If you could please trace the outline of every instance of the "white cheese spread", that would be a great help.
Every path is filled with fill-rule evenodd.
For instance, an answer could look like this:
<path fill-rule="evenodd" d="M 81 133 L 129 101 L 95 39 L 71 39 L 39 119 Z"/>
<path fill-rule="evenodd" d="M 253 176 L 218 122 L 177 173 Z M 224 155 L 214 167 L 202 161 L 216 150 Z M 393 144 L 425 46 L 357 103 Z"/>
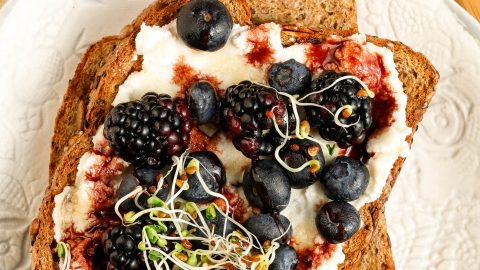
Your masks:
<path fill-rule="evenodd" d="M 174 96 L 182 88 L 174 82 L 174 68 L 180 61 L 202 74 L 213 76 L 219 80 L 219 87 L 224 89 L 245 79 L 266 84 L 266 66 L 251 65 L 245 56 L 253 49 L 248 39 L 250 27 L 234 25 L 231 36 L 223 48 L 214 52 L 209 52 L 194 50 L 185 45 L 176 32 L 176 20 L 162 27 L 142 25 L 136 39 L 136 54 L 143 57 L 142 70 L 131 74 L 120 87 L 113 105 L 137 99 L 147 92 L 165 93 Z M 393 53 L 387 49 L 367 43 L 365 35 L 355 35 L 347 39 L 366 47 L 368 51 L 381 56 L 388 75 L 383 78 L 389 87 L 397 106 L 392 116 L 393 124 L 368 141 L 367 148 L 368 153 L 375 153 L 366 164 L 370 171 L 370 182 L 364 195 L 352 203 L 358 209 L 365 204 L 379 198 L 395 161 L 400 156 L 405 156 L 409 147 L 405 140 L 411 129 L 406 126 L 406 107 L 407 97 L 403 92 L 403 88 L 393 61 Z M 62 193 L 56 196 L 54 213 L 55 227 L 55 239 L 60 240 L 64 229 L 73 226 L 78 232 L 87 229 L 89 222 L 90 197 L 88 193 L 92 183 L 85 181 L 85 174 L 99 157 L 91 153 L 86 153 L 82 158 L 78 167 L 77 180 L 74 187 L 66 187 Z M 299 190 L 293 189 L 290 203 L 282 213 L 292 222 L 295 247 L 300 249 L 307 248 L 324 241 L 318 234 L 314 220 L 320 206 L 329 200 L 325 195 L 322 185 L 318 182 L 308 188 Z M 250 164 L 250 160 L 243 156 L 222 134 L 217 145 L 217 154 L 224 164 L 230 184 L 241 183 L 243 172 Z M 268 42 L 274 51 L 273 56 L 275 62 L 285 61 L 292 58 L 301 63 L 307 63 L 306 50 L 310 44 L 298 44 L 284 48 L 280 38 L 281 26 L 272 23 L 261 26 L 268 30 Z M 344 261 L 342 245 L 338 245 L 332 255 L 320 265 L 315 269 L 337 269 L 337 265 Z M 331 160 L 332 156 L 325 159 Z"/>
<path fill-rule="evenodd" d="M 96 176 L 98 167 L 106 164 L 108 157 L 87 151 L 80 159 L 77 169 L 76 179 L 74 185 L 65 187 L 63 191 L 54 197 L 55 205 L 53 210 L 54 232 L 55 241 L 59 242 L 62 241 L 65 231 L 70 230 L 74 233 L 82 233 L 91 228 L 95 221 L 93 214 L 95 206 L 95 200 L 92 196 L 95 192 L 97 181 L 93 181 L 87 178 L 90 176 Z M 116 157 L 112 162 L 116 164 L 109 164 L 109 168 L 126 168 L 128 163 Z M 114 173 L 111 185 L 115 188 L 119 185 L 121 178 L 116 176 L 120 175 L 123 171 L 119 170 Z M 105 139 L 102 134 L 103 128 L 100 128 L 93 140 L 95 144 L 95 146 Z"/>

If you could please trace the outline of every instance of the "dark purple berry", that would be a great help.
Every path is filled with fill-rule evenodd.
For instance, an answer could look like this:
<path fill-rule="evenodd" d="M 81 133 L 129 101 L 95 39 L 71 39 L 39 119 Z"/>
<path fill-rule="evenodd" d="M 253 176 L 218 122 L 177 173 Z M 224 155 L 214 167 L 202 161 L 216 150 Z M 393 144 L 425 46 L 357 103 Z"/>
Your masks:
<path fill-rule="evenodd" d="M 291 237 L 293 229 L 289 228 L 290 222 L 285 216 L 281 215 L 259 214 L 261 215 L 255 215 L 249 218 L 244 224 L 245 228 L 252 233 L 257 237 L 261 244 L 268 240 L 273 240 L 277 238 L 279 243 L 287 243 Z"/>
<path fill-rule="evenodd" d="M 274 121 L 284 130 L 284 126 L 289 118 L 288 109 L 285 102 L 274 89 L 255 84 L 249 81 L 244 81 L 239 84 L 231 86 L 226 90 L 225 96 L 222 102 L 222 111 L 221 113 L 224 129 L 232 135 L 234 146 L 246 156 L 253 159 L 263 156 L 271 155 L 278 144 L 278 136 L 275 130 Z"/>
<path fill-rule="evenodd" d="M 292 188 L 304 188 L 309 186 L 319 179 L 323 168 L 325 164 L 325 161 L 321 147 L 317 143 L 307 140 L 291 139 L 279 153 L 280 157 L 286 164 L 292 168 L 297 168 L 312 160 L 318 160 L 320 168 L 312 173 L 311 167 L 307 167 L 299 172 L 291 172 L 287 170 L 286 171 L 290 181 Z"/>
<path fill-rule="evenodd" d="M 157 178 L 160 174 L 160 170 L 146 167 L 148 168 L 135 168 L 133 174 L 140 183 L 143 186 L 147 187 L 156 186 L 158 182 Z"/>
<path fill-rule="evenodd" d="M 186 160 L 186 165 L 193 159 L 199 160 L 200 165 L 199 172 L 201 177 L 209 189 L 214 192 L 220 192 L 226 182 L 226 173 L 223 165 L 219 158 L 212 152 L 208 151 L 199 151 L 197 152 L 193 152 L 189 154 Z M 207 193 L 201 184 L 196 173 L 194 174 L 188 175 L 188 179 L 189 189 L 183 191 L 180 195 L 181 198 L 185 200 L 200 203 L 206 203 L 215 199 L 215 197 Z"/>
<path fill-rule="evenodd" d="M 113 149 L 124 159 L 139 167 L 161 168 L 162 166 L 171 162 L 171 157 L 175 155 L 179 155 L 188 147 L 189 141 L 189 134 L 191 127 L 189 116 L 188 106 L 184 100 L 172 100 L 170 96 L 161 94 L 149 93 L 138 100 L 120 104 L 113 108 L 105 120 L 104 135 L 109 141 Z"/>
<path fill-rule="evenodd" d="M 198 49 L 208 51 L 215 51 L 221 49 L 226 43 L 233 27 L 233 21 L 226 7 L 220 2 L 216 0 L 193 0 L 186 4 L 180 11 L 177 18 L 177 30 L 182 40 L 189 46 Z"/>
<path fill-rule="evenodd" d="M 205 81 L 200 81 L 193 84 L 190 88 L 188 94 L 188 100 L 190 112 L 192 120 L 193 120 L 200 124 L 204 124 L 210 122 L 214 117 L 217 111 L 219 103 L 217 95 L 215 90 L 209 82 Z"/>
<path fill-rule="evenodd" d="M 300 94 L 304 92 L 311 82 L 311 75 L 309 69 L 304 65 L 292 59 L 281 63 L 277 63 L 273 64 L 268 73 L 269 79 L 269 84 L 273 87 L 279 91 L 291 94 Z"/>
<path fill-rule="evenodd" d="M 365 191 L 368 185 L 370 179 L 368 168 L 360 161 L 345 156 L 341 156 L 334 159 L 332 163 L 326 166 L 321 175 L 321 181 L 324 185 L 326 194 L 329 198 L 334 200 L 351 201 L 358 199 Z"/>
<path fill-rule="evenodd" d="M 309 95 L 304 102 L 319 104 L 326 108 L 306 107 L 306 111 L 309 123 L 318 128 L 320 134 L 324 139 L 337 142 L 340 148 L 346 148 L 352 145 L 356 145 L 360 144 L 365 140 L 367 130 L 372 126 L 372 102 L 371 98 L 363 94 L 362 87 L 357 81 L 351 79 L 347 79 L 337 83 L 331 88 L 320 93 Z M 311 86 L 306 94 L 322 90 L 332 85 L 337 79 L 350 74 L 346 73 L 336 73 L 332 71 L 328 71 L 312 82 Z M 350 105 L 352 108 L 351 115 L 340 113 L 338 120 L 343 124 L 348 125 L 352 125 L 347 128 L 337 125 L 334 120 L 334 116 L 338 109 L 345 105 Z"/>
<path fill-rule="evenodd" d="M 224 214 L 215 209 L 215 213 L 214 217 L 207 215 L 206 210 L 202 210 L 201 214 L 206 224 L 213 234 L 224 236 L 226 236 L 231 233 L 237 228 L 234 223 L 225 218 Z M 200 241 L 191 241 L 195 248 L 201 248 L 206 249 L 206 243 L 200 243 Z M 192 232 L 195 236 L 204 238 L 207 237 L 201 230 L 196 230 Z M 201 222 L 197 216 L 197 222 Z M 188 227 L 189 230 L 193 229 L 193 227 Z"/>
<path fill-rule="evenodd" d="M 275 258 L 273 262 L 269 265 L 268 269 L 271 270 L 290 270 L 297 269 L 298 260 L 297 255 L 295 249 L 294 249 L 288 245 L 281 245 L 275 252 Z"/>
<path fill-rule="evenodd" d="M 316 225 L 319 232 L 327 241 L 335 244 L 344 242 L 351 238 L 359 229 L 361 221 L 358 211 L 353 206 L 348 203 L 340 201 L 333 201 L 324 205 L 320 210 L 316 217 Z"/>
<path fill-rule="evenodd" d="M 290 200 L 291 190 L 288 178 L 283 168 L 276 162 L 272 160 L 258 160 L 253 162 L 252 166 L 244 172 L 243 183 L 243 188 L 245 195 L 251 206 L 259 208 L 263 213 L 278 213 L 287 207 Z"/>
<path fill-rule="evenodd" d="M 116 197 L 117 201 L 131 192 L 138 186 L 141 185 L 147 188 L 154 186 L 156 189 L 158 184 L 157 182 L 147 185 L 142 183 L 145 183 L 145 178 L 152 177 L 159 172 L 155 169 L 135 169 L 134 174 L 128 174 L 123 178 L 117 191 Z M 137 211 L 139 210 L 132 198 L 129 198 L 120 204 L 120 210 L 123 214 L 129 211 Z M 159 198 L 165 201 L 168 197 L 170 189 L 168 181 L 164 181 L 163 185 L 156 195 Z M 149 196 L 143 193 L 139 196 L 138 203 L 144 208 L 149 208 L 147 201 Z"/>
<path fill-rule="evenodd" d="M 103 236 L 102 242 L 104 253 L 107 257 L 111 266 L 115 269 L 124 270 L 134 270 L 139 269 L 143 270 L 147 269 L 142 253 L 137 247 L 139 242 L 142 241 L 142 228 L 145 224 L 141 223 L 128 227 L 118 226 L 109 231 L 105 232 Z"/>

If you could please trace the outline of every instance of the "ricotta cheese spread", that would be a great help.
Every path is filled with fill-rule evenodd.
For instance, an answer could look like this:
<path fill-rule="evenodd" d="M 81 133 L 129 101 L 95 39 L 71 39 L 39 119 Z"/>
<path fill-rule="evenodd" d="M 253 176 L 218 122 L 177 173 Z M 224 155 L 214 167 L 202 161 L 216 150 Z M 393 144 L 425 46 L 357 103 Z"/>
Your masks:
<path fill-rule="evenodd" d="M 136 38 L 136 56 L 143 56 L 142 70 L 131 74 L 120 87 L 113 105 L 141 98 L 147 92 L 165 93 L 172 96 L 181 95 L 186 89 L 180 77 L 193 74 L 197 79 L 213 81 L 220 90 L 245 80 L 266 84 L 268 64 L 248 60 L 248 56 L 255 48 L 254 39 L 259 37 L 267 41 L 272 52 L 270 63 L 292 59 L 305 64 L 309 61 L 307 51 L 313 44 L 297 44 L 284 48 L 281 41 L 281 26 L 273 23 L 262 25 L 252 29 L 246 26 L 234 25 L 231 36 L 223 48 L 214 52 L 208 52 L 191 49 L 178 37 L 175 20 L 163 27 L 143 25 Z M 381 194 L 394 163 L 400 155 L 404 157 L 410 148 L 405 140 L 412 130 L 406 126 L 406 108 L 407 98 L 393 60 L 393 54 L 390 50 L 376 46 L 366 41 L 366 36 L 358 34 L 347 38 L 333 37 L 341 41 L 351 41 L 361 46 L 364 50 L 381 58 L 386 73 L 382 78 L 396 104 L 390 120 L 392 124 L 380 130 L 368 141 L 366 148 L 371 157 L 366 164 L 370 172 L 370 180 L 367 190 L 358 200 L 350 202 L 359 210 L 364 204 L 376 200 Z M 102 157 L 94 153 L 86 153 L 80 161 L 75 186 L 65 188 L 63 192 L 56 196 L 53 216 L 55 223 L 55 240 L 60 241 L 65 230 L 73 226 L 74 230 L 80 232 L 89 229 L 92 198 L 88 195 L 94 183 L 86 179 L 86 175 L 95 163 L 100 163 Z M 290 204 L 282 213 L 291 221 L 293 228 L 293 245 L 297 250 L 309 250 L 316 255 L 314 246 L 325 242 L 318 233 L 315 223 L 315 217 L 321 205 L 329 201 L 319 181 L 305 189 L 292 189 Z M 244 170 L 250 165 L 250 160 L 242 155 L 224 135 L 220 134 L 217 142 L 216 153 L 225 166 L 229 187 L 246 201 L 241 188 L 235 188 L 233 184 L 241 183 Z M 342 263 L 345 257 L 342 250 L 342 245 L 336 245 L 332 254 L 317 264 L 311 266 L 316 269 L 337 269 L 338 264 Z M 326 154 L 327 162 L 340 153 L 337 149 L 331 157 Z M 101 133 L 94 138 L 94 142 L 102 141 Z M 323 69 L 316 69 L 313 77 L 317 76 Z M 316 136 L 317 140 L 324 141 L 321 137 Z"/>
<path fill-rule="evenodd" d="M 96 216 L 92 215 L 96 212 L 95 207 L 99 203 L 94 196 L 99 189 L 103 187 L 104 181 L 109 181 L 113 191 L 117 188 L 121 181 L 122 170 L 130 164 L 117 157 L 113 158 L 92 152 L 86 152 L 80 159 L 77 169 L 76 179 L 74 185 L 65 187 L 63 191 L 54 197 L 55 205 L 53 210 L 54 232 L 55 240 L 58 242 L 62 241 L 66 232 L 75 233 L 82 233 L 91 228 L 95 223 Z M 95 149 L 105 140 L 102 134 L 103 128 L 101 126 L 93 140 Z M 106 175 L 101 172 L 101 167 L 106 166 L 115 170 Z"/>

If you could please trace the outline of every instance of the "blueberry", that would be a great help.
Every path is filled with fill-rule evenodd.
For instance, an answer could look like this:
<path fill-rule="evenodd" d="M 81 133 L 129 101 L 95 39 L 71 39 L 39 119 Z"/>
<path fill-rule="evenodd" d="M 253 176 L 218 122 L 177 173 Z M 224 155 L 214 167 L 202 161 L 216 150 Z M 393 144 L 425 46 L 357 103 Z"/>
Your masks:
<path fill-rule="evenodd" d="M 157 182 L 157 177 L 160 173 L 160 170 L 156 169 L 148 168 L 135 168 L 133 174 L 139 181 L 141 185 L 147 187 L 147 188 L 151 186 L 156 186 L 158 181 Z"/>
<path fill-rule="evenodd" d="M 194 0 L 183 6 L 179 13 L 177 20 L 177 29 L 180 36 L 187 45 L 193 48 L 208 51 L 215 51 L 222 48 L 226 43 L 233 27 L 233 21 L 226 7 L 220 2 L 216 0 Z"/>
<path fill-rule="evenodd" d="M 255 215 L 251 217 L 244 223 L 244 227 L 250 232 L 255 235 L 262 245 L 266 240 L 273 240 L 278 238 L 278 242 L 282 243 L 286 243 L 291 237 L 292 233 L 292 228 L 289 229 L 285 236 L 285 231 L 289 228 L 290 222 L 285 216 L 281 215 L 259 214 L 261 215 Z M 284 237 L 280 236 L 284 235 Z"/>
<path fill-rule="evenodd" d="M 235 224 L 228 220 L 226 220 L 224 215 L 216 210 L 215 211 L 215 217 L 212 219 L 207 218 L 206 209 L 201 212 L 203 218 L 211 232 L 217 235 L 226 236 L 234 231 L 236 228 Z M 207 243 L 200 243 L 200 241 L 191 241 L 195 248 L 205 248 Z M 198 237 L 207 237 L 202 231 L 197 229 L 192 234 Z M 197 223 L 202 224 L 198 217 L 197 219 Z M 189 231 L 193 227 L 188 227 Z M 226 221 L 226 227 L 224 226 Z"/>
<path fill-rule="evenodd" d="M 293 168 L 301 167 L 303 164 L 311 160 L 319 160 L 320 169 L 312 173 L 308 167 L 299 172 L 294 172 L 286 171 L 290 181 L 291 188 L 304 188 L 309 186 L 319 179 L 321 175 L 321 172 L 325 164 L 325 161 L 321 147 L 316 143 L 309 140 L 304 140 L 294 139 L 289 141 L 288 145 L 281 150 L 279 154 L 281 159 L 288 165 Z"/>
<path fill-rule="evenodd" d="M 209 189 L 214 192 L 218 192 L 222 189 L 226 182 L 226 177 L 225 170 L 221 161 L 213 152 L 205 151 L 191 152 L 187 158 L 186 164 L 194 158 L 200 162 L 200 175 Z M 196 174 L 188 175 L 189 189 L 184 191 L 180 194 L 180 197 L 185 200 L 200 203 L 204 203 L 209 202 L 215 199 L 215 197 L 207 193 L 201 184 Z"/>
<path fill-rule="evenodd" d="M 359 229 L 361 221 L 358 211 L 353 206 L 346 202 L 338 201 L 333 201 L 324 205 L 320 210 L 316 217 L 316 225 L 319 232 L 326 240 L 332 243 L 341 243 L 346 241 L 352 237 Z"/>
<path fill-rule="evenodd" d="M 291 190 L 288 177 L 283 168 L 276 161 L 268 160 L 258 160 L 253 162 L 252 166 L 245 171 L 243 179 L 243 187 L 245 195 L 251 206 L 259 208 L 263 213 L 274 212 L 278 213 L 286 208 L 290 200 Z"/>
<path fill-rule="evenodd" d="M 352 201 L 358 199 L 362 193 L 363 194 L 367 187 L 369 182 L 369 172 L 366 166 L 360 161 L 344 156 L 336 157 L 333 162 L 325 167 L 321 176 L 321 181 L 325 188 L 326 195 L 333 200 Z"/>
<path fill-rule="evenodd" d="M 200 124 L 204 124 L 210 122 L 214 117 L 217 110 L 218 100 L 215 89 L 213 87 L 209 82 L 203 81 L 193 83 L 189 89 L 188 100 L 191 117 L 193 120 Z"/>
<path fill-rule="evenodd" d="M 135 189 L 140 183 L 136 177 L 131 174 L 127 174 L 122 180 L 119 187 L 117 191 L 116 198 L 117 201 Z M 122 213 L 130 211 L 138 211 L 138 207 L 135 204 L 133 199 L 129 198 L 123 202 L 120 206 L 120 210 Z M 170 189 L 168 183 L 164 182 L 162 189 L 155 195 L 165 201 L 168 197 Z M 148 208 L 148 202 L 147 204 L 148 196 L 145 194 L 141 194 L 139 197 L 138 202 L 143 208 Z"/>
<path fill-rule="evenodd" d="M 116 197 L 117 201 L 135 189 L 139 184 L 138 180 L 131 174 L 128 174 L 123 178 L 117 191 Z M 119 208 L 122 213 L 130 211 L 136 211 L 139 209 L 138 208 L 135 204 L 133 199 L 129 198 L 122 203 Z M 148 206 L 147 201 L 148 197 L 146 195 L 142 194 L 139 198 L 139 204 L 143 206 L 143 207 L 147 207 Z"/>
<path fill-rule="evenodd" d="M 158 186 L 158 182 L 161 171 L 156 169 L 148 168 L 135 168 L 133 174 L 139 181 L 142 186 L 147 187 L 147 188 L 152 186 L 156 187 Z M 169 184 L 167 180 L 164 180 L 163 184 L 160 191 L 157 192 L 156 196 L 161 199 L 165 201 L 168 197 L 170 191 Z"/>
<path fill-rule="evenodd" d="M 275 258 L 273 262 L 269 265 L 268 269 L 271 270 L 291 270 L 296 269 L 298 262 L 298 260 L 296 252 L 293 248 L 287 245 L 281 245 L 275 252 Z"/>
<path fill-rule="evenodd" d="M 310 72 L 306 66 L 292 59 L 285 62 L 273 64 L 268 73 L 269 80 L 269 84 L 273 87 L 279 91 L 284 92 L 291 94 L 299 94 L 303 93 L 306 88 L 310 85 L 311 81 L 311 76 Z"/>

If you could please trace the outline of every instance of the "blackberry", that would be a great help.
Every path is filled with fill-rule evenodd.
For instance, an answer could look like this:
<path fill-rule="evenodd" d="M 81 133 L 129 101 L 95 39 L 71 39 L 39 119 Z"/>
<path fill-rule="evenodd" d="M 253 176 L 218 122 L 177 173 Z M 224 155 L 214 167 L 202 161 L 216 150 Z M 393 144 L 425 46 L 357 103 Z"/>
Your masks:
<path fill-rule="evenodd" d="M 161 168 L 165 164 L 170 162 L 170 157 L 181 154 L 187 147 L 189 142 L 189 134 L 192 125 L 189 117 L 189 113 L 187 104 L 183 99 L 174 100 L 168 95 L 162 94 L 148 93 L 141 98 L 143 99 L 120 104 L 113 108 L 107 117 L 105 122 L 104 135 L 109 141 L 113 149 L 124 159 L 139 167 Z"/>
<path fill-rule="evenodd" d="M 142 229 L 143 225 L 138 224 L 129 227 L 125 227 L 121 225 L 116 227 L 111 230 L 104 233 L 102 241 L 104 252 L 108 257 L 110 265 L 114 267 L 114 269 L 125 270 L 147 269 L 141 252 L 137 247 L 142 238 Z"/>
<path fill-rule="evenodd" d="M 310 95 L 306 98 L 305 102 L 318 104 L 323 106 L 327 109 L 314 107 L 306 107 L 306 113 L 310 124 L 317 127 L 321 136 L 325 139 L 331 141 L 336 141 L 341 148 L 346 148 L 352 145 L 360 144 L 365 140 L 366 132 L 372 124 L 372 102 L 366 90 L 356 81 L 351 79 L 347 79 L 337 83 L 331 88 L 320 93 Z M 328 71 L 312 82 L 311 86 L 307 94 L 321 90 L 331 85 L 338 79 L 351 74 L 347 73 L 337 73 L 332 71 Z M 338 109 L 349 104 L 352 108 L 351 112 L 346 110 L 339 114 L 338 120 L 343 124 L 352 126 L 345 128 L 338 125 L 335 122 L 334 116 Z"/>
<path fill-rule="evenodd" d="M 253 83 L 249 81 L 244 81 L 239 84 L 228 87 L 225 96 L 222 102 L 222 110 L 221 114 L 225 130 L 231 134 L 234 146 L 246 156 L 250 158 L 255 159 L 261 156 L 271 155 L 279 138 L 274 127 L 274 119 L 281 127 L 289 120 L 287 107 L 285 102 L 282 98 L 278 96 L 276 90 Z"/>

